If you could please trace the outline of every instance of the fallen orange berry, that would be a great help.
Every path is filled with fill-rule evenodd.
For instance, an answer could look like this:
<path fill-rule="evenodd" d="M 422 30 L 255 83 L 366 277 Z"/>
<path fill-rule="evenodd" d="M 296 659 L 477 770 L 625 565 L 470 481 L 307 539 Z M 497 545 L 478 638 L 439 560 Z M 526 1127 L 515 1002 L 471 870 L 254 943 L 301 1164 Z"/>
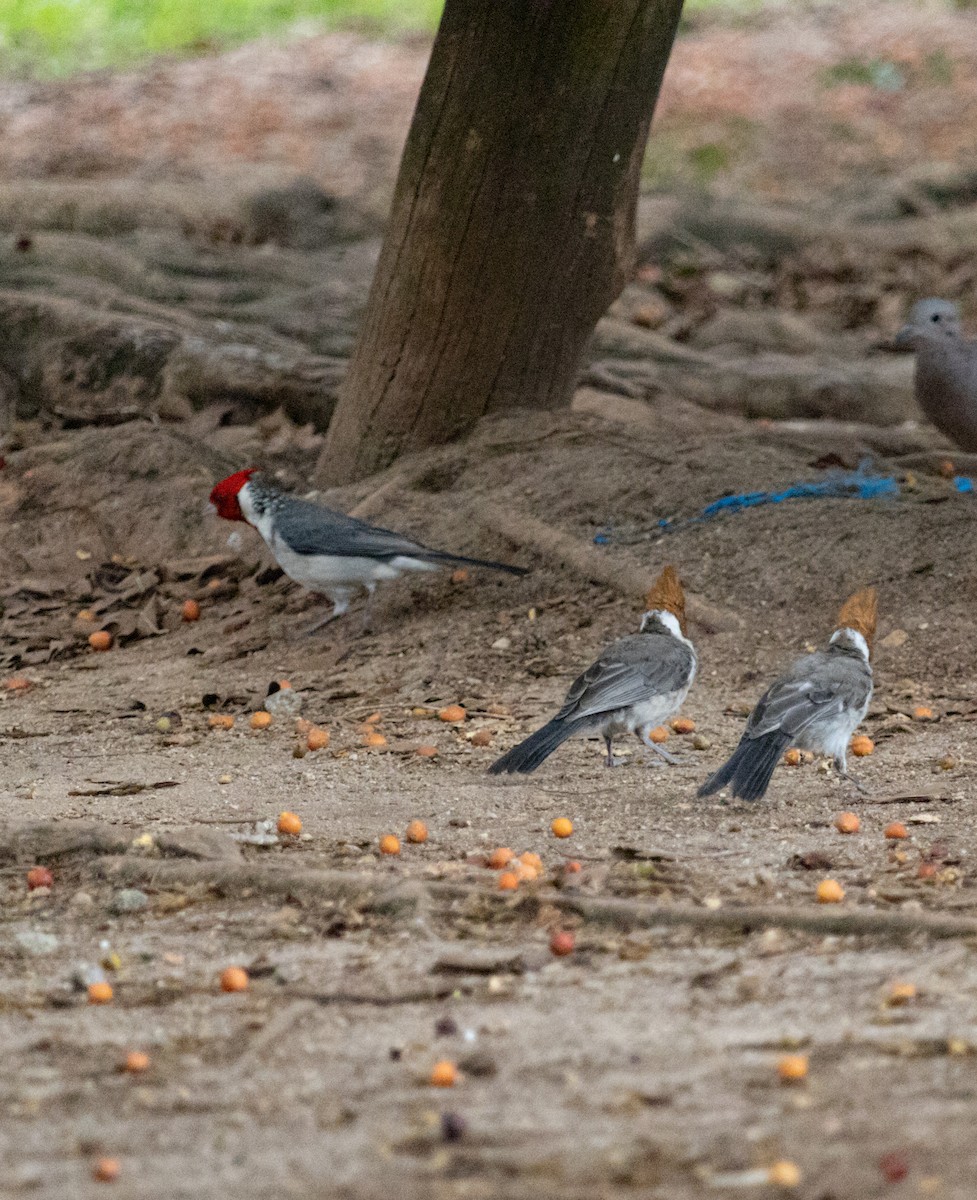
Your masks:
<path fill-rule="evenodd" d="M 497 881 L 497 889 L 505 891 L 512 891 L 517 890 L 520 882 L 517 874 L 511 871 L 507 871 L 500 874 Z"/>
<path fill-rule="evenodd" d="M 780 1079 L 785 1082 L 792 1082 L 804 1079 L 808 1075 L 809 1060 L 807 1055 L 799 1054 L 781 1056 L 777 1064 L 777 1072 Z"/>
<path fill-rule="evenodd" d="M 563 868 L 566 873 L 577 873 L 582 871 L 582 864 L 578 861 L 572 860 L 565 863 Z"/>
<path fill-rule="evenodd" d="M 670 735 L 668 730 L 664 726 L 659 726 L 652 729 L 648 735 L 651 741 L 656 744 L 661 744 L 667 741 Z"/>
<path fill-rule="evenodd" d="M 39 888 L 51 888 L 54 882 L 52 872 L 46 867 L 38 866 L 30 869 L 27 873 L 26 879 L 28 890 L 32 891 Z"/>
<path fill-rule="evenodd" d="M 89 635 L 88 642 L 92 649 L 98 652 L 103 652 L 107 651 L 112 647 L 113 641 L 111 633 L 103 630 L 93 632 Z"/>
<path fill-rule="evenodd" d="M 884 838 L 891 840 L 900 840 L 908 838 L 909 834 L 906 826 L 900 822 L 892 822 L 884 829 Z"/>
<path fill-rule="evenodd" d="M 851 753 L 857 757 L 862 757 L 871 755 L 874 751 L 874 743 L 871 738 L 865 735 L 857 735 L 851 739 L 850 746 Z"/>
<path fill-rule="evenodd" d="M 451 573 L 450 580 L 453 585 L 459 585 L 468 581 L 469 573 L 466 568 L 458 568 Z"/>
<path fill-rule="evenodd" d="M 306 743 L 308 751 L 316 751 L 328 747 L 330 740 L 330 735 L 328 731 L 317 727 L 313 727 L 308 730 Z"/>
<path fill-rule="evenodd" d="M 428 829 L 425 823 L 418 819 L 410 822 L 406 831 L 406 839 L 409 843 L 416 844 L 424 844 L 428 839 Z"/>
<path fill-rule="evenodd" d="M 429 1079 L 431 1085 L 437 1087 L 453 1087 L 457 1081 L 458 1075 L 457 1068 L 454 1063 L 448 1060 L 443 1060 L 436 1063 L 432 1069 Z"/>
<path fill-rule="evenodd" d="M 420 757 L 427 758 L 435 758 L 438 754 L 438 750 L 436 746 L 428 745 L 421 745 L 415 750 L 415 754 Z"/>
<path fill-rule="evenodd" d="M 573 832 L 573 824 L 568 818 L 555 818 L 551 824 L 551 830 L 554 836 L 558 838 L 567 838 L 571 836 Z"/>
<path fill-rule="evenodd" d="M 917 994 L 917 990 L 916 985 L 910 982 L 895 982 L 890 986 L 887 998 L 887 1003 L 891 1006 L 900 1006 L 916 998 Z"/>
<path fill-rule="evenodd" d="M 918 721 L 931 721 L 935 719 L 935 714 L 933 709 L 927 706 L 918 706 L 913 709 L 912 717 Z"/>
<path fill-rule="evenodd" d="M 250 720 L 250 725 L 252 729 L 259 730 L 267 729 L 271 724 L 273 719 L 271 714 L 263 710 L 259 710 L 252 714 Z"/>
<path fill-rule="evenodd" d="M 208 726 L 211 728 L 228 730 L 234 727 L 235 720 L 234 716 L 227 714 L 211 714 L 208 718 Z"/>
<path fill-rule="evenodd" d="M 121 1066 L 121 1070 L 127 1073 L 131 1073 L 136 1074 L 144 1072 L 149 1069 L 151 1061 L 149 1055 L 141 1051 L 130 1051 L 127 1054 Z"/>
<path fill-rule="evenodd" d="M 479 747 L 486 747 L 490 745 L 493 739 L 493 731 L 487 728 L 483 728 L 473 733 L 470 739 L 470 743 L 474 746 Z"/>
<path fill-rule="evenodd" d="M 514 852 L 507 847 L 501 847 L 493 850 L 487 859 L 487 863 L 488 867 L 498 870 L 508 865 L 514 857 Z"/>
<path fill-rule="evenodd" d="M 799 766 L 802 761 L 802 756 L 800 751 L 794 747 L 786 751 L 783 757 L 784 763 L 789 766 Z"/>
<path fill-rule="evenodd" d="M 195 599 L 188 599 L 183 602 L 181 610 L 181 614 L 183 622 L 194 622 L 200 619 L 201 612 L 200 605 Z"/>
<path fill-rule="evenodd" d="M 395 835 L 389 834 L 381 837 L 379 844 L 381 854 L 394 856 L 400 854 L 401 847 L 399 839 Z"/>
<path fill-rule="evenodd" d="M 680 716 L 675 718 L 671 722 L 671 727 L 674 732 L 678 734 L 687 734 L 695 732 L 696 726 L 694 719 Z"/>
<path fill-rule="evenodd" d="M 89 1004 L 98 1005 L 107 1004 L 111 1002 L 113 998 L 113 990 L 110 984 L 104 981 L 89 983 L 87 990 L 87 998 Z"/>
<path fill-rule="evenodd" d="M 4 686 L 6 690 L 15 692 L 18 691 L 25 691 L 30 689 L 32 685 L 31 681 L 25 677 L 12 677 L 5 682 Z"/>
<path fill-rule="evenodd" d="M 816 895 L 816 899 L 818 903 L 840 903 L 844 898 L 844 890 L 836 880 L 830 878 L 821 881 L 817 886 Z"/>
<path fill-rule="evenodd" d="M 528 864 L 518 859 L 512 864 L 512 871 L 520 882 L 534 882 L 539 878 L 540 872 L 534 865 Z"/>
<path fill-rule="evenodd" d="M 542 871 L 543 867 L 543 863 L 541 857 L 536 853 L 527 851 L 519 856 L 519 861 L 523 864 L 532 868 L 538 871 Z"/>
<path fill-rule="evenodd" d="M 119 1160 L 105 1157 L 98 1160 L 93 1167 L 92 1174 L 95 1181 L 102 1182 L 114 1182 L 119 1176 L 121 1169 L 121 1165 Z"/>
<path fill-rule="evenodd" d="M 372 748 L 377 748 L 387 745 L 387 740 L 385 736 L 371 727 L 370 731 L 365 734 L 362 739 L 362 743 L 365 747 Z"/>
<path fill-rule="evenodd" d="M 379 724 L 382 721 L 383 717 L 381 712 L 378 711 L 373 713 L 365 718 L 364 724 L 369 725 Z"/>
<path fill-rule="evenodd" d="M 278 833 L 289 835 L 296 836 L 302 832 L 302 822 L 298 815 L 289 811 L 284 811 L 278 815 L 277 827 Z"/>
<path fill-rule="evenodd" d="M 933 879 L 937 874 L 937 868 L 935 864 L 931 862 L 921 862 L 916 873 L 919 879 Z"/>
<path fill-rule="evenodd" d="M 834 822 L 836 830 L 843 834 L 854 834 L 859 832 L 860 828 L 860 819 L 855 813 L 846 811 L 837 815 Z"/>
<path fill-rule="evenodd" d="M 88 623 L 96 621 L 96 615 L 91 609 L 84 609 L 79 611 L 76 619 L 79 621 Z"/>
<path fill-rule="evenodd" d="M 794 1188 L 800 1184 L 802 1177 L 801 1172 L 795 1163 L 788 1160 L 781 1160 L 772 1164 L 768 1170 L 767 1175 L 768 1182 L 776 1186 L 787 1188 Z"/>
<path fill-rule="evenodd" d="M 223 970 L 219 979 L 220 987 L 223 992 L 230 993 L 243 992 L 249 988 L 249 974 L 243 967 L 231 966 Z"/>
<path fill-rule="evenodd" d="M 439 711 L 438 716 L 442 722 L 451 723 L 457 723 L 464 722 L 467 716 L 466 711 L 462 706 L 456 704 L 447 706 Z"/>
<path fill-rule="evenodd" d="M 550 951 L 555 956 L 561 957 L 571 955 L 575 948 L 575 938 L 573 933 L 569 931 L 554 930 L 551 934 L 549 944 Z"/>

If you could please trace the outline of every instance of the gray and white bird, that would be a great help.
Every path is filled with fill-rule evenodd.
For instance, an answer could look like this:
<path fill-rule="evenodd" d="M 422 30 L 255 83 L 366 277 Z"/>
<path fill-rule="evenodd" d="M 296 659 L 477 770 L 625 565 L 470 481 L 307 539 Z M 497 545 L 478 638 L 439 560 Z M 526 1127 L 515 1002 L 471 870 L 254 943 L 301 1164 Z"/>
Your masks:
<path fill-rule="evenodd" d="M 297 498 L 255 476 L 256 468 L 236 472 L 219 482 L 210 492 L 210 501 L 222 519 L 247 522 L 259 532 L 280 567 L 291 579 L 314 592 L 327 595 L 333 604 L 333 611 L 308 631 L 312 632 L 346 612 L 353 596 L 362 588 L 371 599 L 378 582 L 397 579 L 406 572 L 436 570 L 445 566 L 475 566 L 522 576 L 527 573 L 525 568 L 434 550 L 400 534 L 374 526 L 311 501 Z"/>
<path fill-rule="evenodd" d="M 606 744 L 607 766 L 614 766 L 613 737 L 634 731 L 643 744 L 667 760 L 676 761 L 650 739 L 650 732 L 679 710 L 694 680 L 697 664 L 694 647 L 685 634 L 685 599 L 680 579 L 672 566 L 666 566 L 648 595 L 649 610 L 643 615 L 639 633 L 614 641 L 587 670 L 574 681 L 559 712 L 547 724 L 505 754 L 489 768 L 489 773 L 531 773 L 570 736 L 601 734 Z"/>
<path fill-rule="evenodd" d="M 786 750 L 792 747 L 832 756 L 836 772 L 862 789 L 847 770 L 847 749 L 853 732 L 865 717 L 874 688 L 869 655 L 876 625 L 877 599 L 875 588 L 865 588 L 850 597 L 839 612 L 838 623 L 825 648 L 798 659 L 762 696 L 749 718 L 739 745 L 725 764 L 702 785 L 697 794 L 705 797 L 730 785 L 733 796 L 750 801 L 761 799 L 767 791 L 774 769 Z"/>
<path fill-rule="evenodd" d="M 906 323 L 896 335 L 895 346 L 916 350 L 915 393 L 917 402 L 926 416 L 947 438 L 964 451 L 977 452 L 977 342 L 966 340 L 962 335 L 959 310 L 956 304 L 946 300 L 930 298 L 917 302 L 910 311 Z"/>

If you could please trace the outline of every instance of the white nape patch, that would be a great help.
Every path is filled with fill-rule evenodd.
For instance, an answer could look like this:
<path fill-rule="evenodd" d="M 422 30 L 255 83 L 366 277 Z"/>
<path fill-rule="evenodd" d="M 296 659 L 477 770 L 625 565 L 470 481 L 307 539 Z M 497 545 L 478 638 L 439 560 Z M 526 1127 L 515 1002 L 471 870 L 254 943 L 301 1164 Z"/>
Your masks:
<path fill-rule="evenodd" d="M 662 623 L 674 637 L 681 641 L 688 643 L 688 639 L 682 634 L 680 623 L 674 614 L 666 610 L 652 610 L 643 614 L 639 631 L 643 632 L 647 625 L 652 619 L 656 619 Z"/>
<path fill-rule="evenodd" d="M 843 637 L 843 636 L 852 643 L 866 662 L 868 662 L 870 657 L 869 649 L 866 641 L 863 635 L 859 632 L 848 627 L 842 627 L 837 630 L 831 635 L 830 643 L 833 644 Z"/>
<path fill-rule="evenodd" d="M 268 542 L 269 535 L 260 523 L 261 519 L 256 516 L 253 503 L 251 486 L 250 482 L 246 482 L 237 493 L 238 503 L 247 522 L 257 529 Z M 268 514 L 265 514 L 264 521 L 269 522 Z"/>

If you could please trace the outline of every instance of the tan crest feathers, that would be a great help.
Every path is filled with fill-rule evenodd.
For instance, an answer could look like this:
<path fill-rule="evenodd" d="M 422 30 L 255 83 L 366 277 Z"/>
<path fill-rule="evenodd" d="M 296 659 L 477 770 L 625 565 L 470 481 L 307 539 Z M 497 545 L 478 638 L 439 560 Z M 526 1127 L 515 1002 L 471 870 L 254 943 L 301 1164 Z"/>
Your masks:
<path fill-rule="evenodd" d="M 676 616 L 684 632 L 685 626 L 685 594 L 678 574 L 672 565 L 666 565 L 645 598 L 648 611 L 661 610 L 669 612 Z"/>
<path fill-rule="evenodd" d="M 837 628 L 851 628 L 863 636 L 870 648 L 876 631 L 878 595 L 875 587 L 866 587 L 855 593 L 846 600 L 838 613 Z"/>

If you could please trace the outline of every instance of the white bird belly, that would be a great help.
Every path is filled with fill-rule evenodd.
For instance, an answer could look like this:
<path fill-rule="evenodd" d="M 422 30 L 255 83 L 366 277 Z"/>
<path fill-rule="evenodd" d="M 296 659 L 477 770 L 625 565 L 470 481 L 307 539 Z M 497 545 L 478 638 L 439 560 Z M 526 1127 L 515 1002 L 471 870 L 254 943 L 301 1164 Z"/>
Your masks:
<path fill-rule="evenodd" d="M 652 696 L 647 699 L 625 709 L 618 710 L 608 715 L 598 726 L 602 734 L 610 736 L 633 732 L 642 728 L 653 728 L 662 724 L 671 717 L 681 708 L 691 685 L 691 680 L 688 685 L 674 692 Z"/>
<path fill-rule="evenodd" d="M 292 580 L 311 590 L 328 593 L 335 590 L 354 587 L 371 588 L 380 582 L 394 580 L 409 570 L 437 570 L 436 565 L 403 556 L 396 556 L 389 560 L 339 555 L 309 555 L 296 553 L 280 538 L 276 538 L 271 548 L 279 565 Z"/>
<path fill-rule="evenodd" d="M 812 723 L 801 737 L 794 744 L 797 748 L 823 754 L 835 758 L 845 759 L 849 743 L 854 732 L 864 719 L 869 705 L 868 701 L 860 709 L 834 715 L 830 720 L 817 721 Z"/>

